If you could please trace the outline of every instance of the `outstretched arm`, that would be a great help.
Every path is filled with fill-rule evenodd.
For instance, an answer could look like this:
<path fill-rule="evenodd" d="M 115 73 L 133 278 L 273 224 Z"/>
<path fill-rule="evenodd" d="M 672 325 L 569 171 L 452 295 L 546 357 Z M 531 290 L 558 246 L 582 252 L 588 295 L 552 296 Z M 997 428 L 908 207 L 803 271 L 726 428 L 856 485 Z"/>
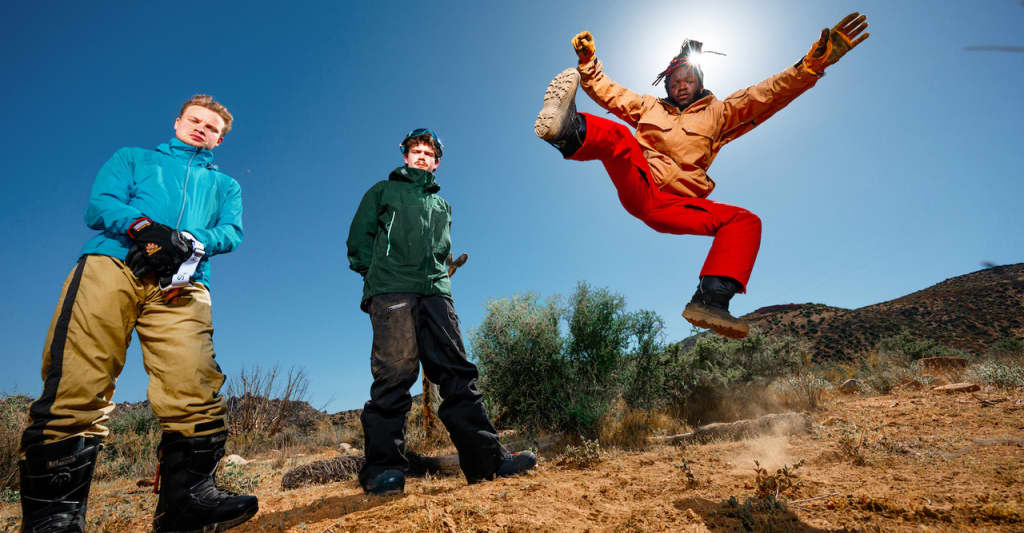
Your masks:
<path fill-rule="evenodd" d="M 843 19 L 830 30 L 826 28 L 806 56 L 795 65 L 753 86 L 730 95 L 722 103 L 720 120 L 722 125 L 718 139 L 720 146 L 749 131 L 787 105 L 817 82 L 823 74 L 826 67 L 835 63 L 848 51 L 866 39 L 870 34 L 859 35 L 867 28 L 866 17 L 857 13 L 852 13 Z"/>
<path fill-rule="evenodd" d="M 577 54 L 579 61 L 577 68 L 581 76 L 581 85 L 584 91 L 599 105 L 634 127 L 643 113 L 656 103 L 656 98 L 634 92 L 618 84 L 606 76 L 603 71 L 603 65 L 596 58 L 596 49 L 592 35 L 587 30 L 576 35 L 570 42 Z"/>

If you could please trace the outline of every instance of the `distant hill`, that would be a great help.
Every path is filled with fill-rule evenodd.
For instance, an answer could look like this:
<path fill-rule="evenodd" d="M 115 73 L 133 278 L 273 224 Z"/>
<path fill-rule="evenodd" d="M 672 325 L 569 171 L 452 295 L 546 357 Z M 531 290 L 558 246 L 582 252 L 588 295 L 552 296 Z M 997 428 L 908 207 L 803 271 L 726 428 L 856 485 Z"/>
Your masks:
<path fill-rule="evenodd" d="M 848 359 L 875 347 L 880 339 L 906 331 L 915 336 L 932 340 L 951 347 L 974 353 L 984 352 L 993 342 L 1008 338 L 1024 339 L 1024 263 L 989 268 L 949 279 L 928 288 L 893 300 L 855 309 L 847 309 L 812 303 L 775 305 L 761 308 L 743 317 L 766 333 L 796 336 L 812 342 L 813 358 L 820 360 Z"/>

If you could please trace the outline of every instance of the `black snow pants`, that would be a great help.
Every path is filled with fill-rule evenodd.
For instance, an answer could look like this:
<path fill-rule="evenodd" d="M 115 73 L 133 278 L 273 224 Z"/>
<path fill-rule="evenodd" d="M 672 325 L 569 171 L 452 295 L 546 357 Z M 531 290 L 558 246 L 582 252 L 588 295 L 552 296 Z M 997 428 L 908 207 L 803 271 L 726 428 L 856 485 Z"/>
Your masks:
<path fill-rule="evenodd" d="M 438 385 L 442 401 L 438 413 L 458 452 L 461 468 L 468 482 L 474 483 L 494 476 L 506 453 L 483 407 L 481 393 L 475 388 L 479 370 L 467 358 L 454 308 L 450 299 L 440 296 L 423 296 L 411 293 L 391 293 L 372 296 L 369 305 L 373 334 L 371 369 L 374 380 L 361 416 L 364 431 L 366 463 L 358 476 L 363 486 L 376 475 L 387 469 L 407 471 L 409 464 L 405 456 L 405 427 L 412 400 L 409 390 L 418 378 L 420 362 L 428 379 Z"/>

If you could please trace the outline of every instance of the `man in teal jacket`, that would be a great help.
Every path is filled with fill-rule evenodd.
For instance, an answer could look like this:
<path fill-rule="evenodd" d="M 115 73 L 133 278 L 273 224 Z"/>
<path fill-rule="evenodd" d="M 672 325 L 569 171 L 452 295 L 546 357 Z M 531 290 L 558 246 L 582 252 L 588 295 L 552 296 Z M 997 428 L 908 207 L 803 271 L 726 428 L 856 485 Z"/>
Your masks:
<path fill-rule="evenodd" d="M 434 174 L 439 165 L 443 147 L 436 135 L 427 128 L 410 131 L 399 147 L 406 164 L 392 171 L 388 180 L 376 183 L 364 196 L 353 219 L 347 243 L 350 268 L 365 278 L 361 308 L 370 314 L 373 331 L 371 370 L 374 381 L 361 417 L 364 431 L 366 462 L 358 477 L 365 491 L 372 494 L 401 493 L 409 463 L 405 450 L 405 422 L 411 406 L 410 387 L 416 382 L 421 361 L 427 378 L 438 385 L 443 401 L 438 412 L 459 454 L 460 467 L 470 484 L 499 475 L 512 475 L 532 468 L 537 460 L 530 451 L 510 455 L 502 445 L 483 407 L 481 396 L 475 385 L 478 375 L 477 367 L 467 360 L 452 299 L 447 263 L 450 252 L 451 206 L 439 196 Z"/>
<path fill-rule="evenodd" d="M 20 469 L 24 532 L 83 532 L 85 525 L 86 502 L 97 454 L 108 429 L 104 426 L 114 405 L 111 400 L 133 329 L 138 333 L 149 379 L 148 400 L 164 431 L 159 447 L 159 499 L 153 524 L 156 532 L 226 529 L 250 519 L 257 511 L 258 499 L 221 490 L 215 485 L 215 474 L 227 435 L 225 399 L 219 393 L 225 378 L 215 360 L 212 338 L 209 257 L 230 251 L 242 241 L 242 207 L 239 183 L 215 167 L 211 150 L 220 144 L 231 126 L 232 114 L 208 95 L 198 95 L 185 102 L 174 124 L 175 137 L 154 149 L 122 148 L 103 166 L 95 179 L 85 217 L 86 225 L 100 232 L 85 244 L 80 258 L 66 280 L 49 330 L 43 354 L 43 392 L 30 408 L 30 422 L 22 437 Z"/>

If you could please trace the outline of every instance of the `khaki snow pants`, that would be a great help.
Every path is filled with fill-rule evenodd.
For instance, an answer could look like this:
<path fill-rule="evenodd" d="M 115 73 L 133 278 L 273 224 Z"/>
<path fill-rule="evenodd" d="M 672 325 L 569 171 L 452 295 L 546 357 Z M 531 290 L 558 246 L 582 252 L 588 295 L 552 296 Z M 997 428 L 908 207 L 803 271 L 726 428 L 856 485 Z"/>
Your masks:
<path fill-rule="evenodd" d="M 42 362 L 43 393 L 29 408 L 29 425 L 22 437 L 21 452 L 32 445 L 49 443 L 75 436 L 104 437 L 110 432 L 104 425 L 114 407 L 111 401 L 116 380 L 123 368 L 133 329 L 139 334 L 144 366 L 149 378 L 147 398 L 164 431 L 180 433 L 187 437 L 208 435 L 226 429 L 226 401 L 218 392 L 226 379 L 215 360 L 210 294 L 204 286 L 195 285 L 184 288 L 177 299 L 168 304 L 152 275 L 139 279 L 119 260 L 105 255 L 86 255 L 81 257 L 66 280 L 46 338 Z"/>

